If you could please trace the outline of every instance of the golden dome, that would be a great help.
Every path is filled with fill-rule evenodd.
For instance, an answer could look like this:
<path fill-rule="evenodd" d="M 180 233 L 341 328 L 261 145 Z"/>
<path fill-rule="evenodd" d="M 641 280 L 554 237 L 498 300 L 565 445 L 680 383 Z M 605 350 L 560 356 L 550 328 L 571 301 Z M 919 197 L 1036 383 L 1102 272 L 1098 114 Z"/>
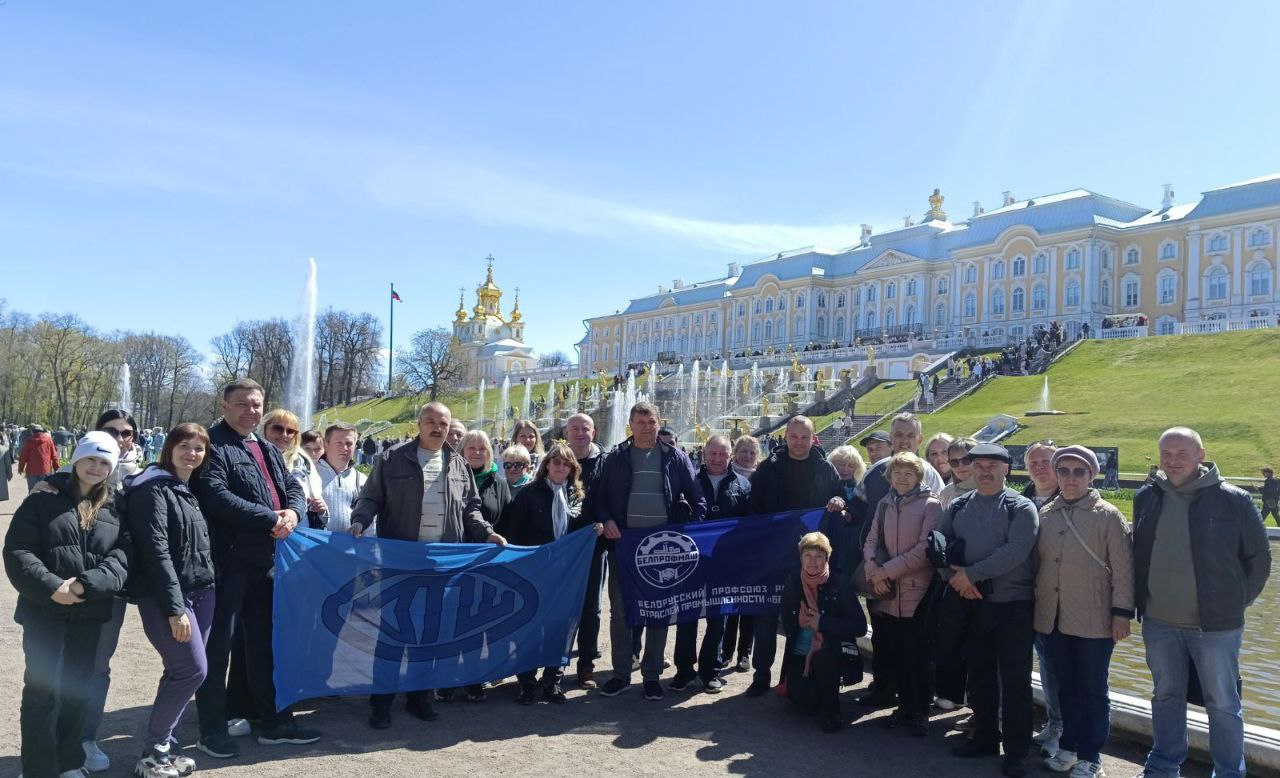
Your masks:
<path fill-rule="evenodd" d="M 467 319 L 467 313 L 464 302 L 464 298 L 465 290 L 460 288 L 459 307 L 455 314 L 455 323 L 464 323 Z"/>
<path fill-rule="evenodd" d="M 485 282 L 477 288 L 476 295 L 477 301 L 473 311 L 473 319 L 489 318 L 501 322 L 500 301 L 502 294 L 501 290 L 494 281 L 492 264 L 494 260 L 490 254 L 487 258 L 489 265 Z"/>
<path fill-rule="evenodd" d="M 515 297 L 513 309 L 509 318 L 510 322 L 516 323 L 522 320 L 522 314 L 519 308 L 519 290 L 518 286 L 515 290 Z"/>

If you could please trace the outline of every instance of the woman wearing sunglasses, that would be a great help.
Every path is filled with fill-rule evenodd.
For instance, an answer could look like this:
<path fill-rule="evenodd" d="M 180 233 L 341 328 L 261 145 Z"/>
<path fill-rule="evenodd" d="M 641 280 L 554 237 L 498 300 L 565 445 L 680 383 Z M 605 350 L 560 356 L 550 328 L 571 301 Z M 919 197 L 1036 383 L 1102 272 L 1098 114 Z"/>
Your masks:
<path fill-rule="evenodd" d="M 307 501 L 307 527 L 321 529 L 326 527 L 328 510 L 322 495 L 323 485 L 311 455 L 304 446 L 305 435 L 301 432 L 298 418 L 290 411 L 280 408 L 272 411 L 263 418 L 263 436 L 280 451 L 286 467 L 295 480 L 300 483 Z M 314 440 L 319 441 L 319 434 L 314 434 Z M 321 443 L 320 452 L 324 452 Z"/>
<path fill-rule="evenodd" d="M 519 444 L 511 444 L 501 454 L 503 474 L 513 497 L 525 486 L 532 481 L 532 468 L 530 452 L 523 446 Z"/>
<path fill-rule="evenodd" d="M 956 498 L 975 489 L 977 485 L 973 479 L 972 462 L 969 458 L 969 451 L 978 444 L 975 439 L 966 437 L 957 439 L 952 442 L 947 450 L 947 459 L 951 472 L 951 480 L 943 489 L 938 498 L 944 510 Z"/>
<path fill-rule="evenodd" d="M 1036 554 L 1038 569 L 1035 590 L 1035 630 L 1045 638 L 1047 652 L 1059 682 L 1059 701 L 1064 722 L 1057 752 L 1044 762 L 1048 769 L 1081 777 L 1101 775 L 1100 752 L 1108 737 L 1109 723 L 1108 672 L 1114 644 L 1130 635 L 1130 621 L 1134 616 L 1134 583 L 1132 537 L 1123 515 L 1091 486 L 1099 471 L 1096 455 L 1084 446 L 1074 445 L 1059 449 L 1052 458 L 1059 494 L 1041 509 Z"/>

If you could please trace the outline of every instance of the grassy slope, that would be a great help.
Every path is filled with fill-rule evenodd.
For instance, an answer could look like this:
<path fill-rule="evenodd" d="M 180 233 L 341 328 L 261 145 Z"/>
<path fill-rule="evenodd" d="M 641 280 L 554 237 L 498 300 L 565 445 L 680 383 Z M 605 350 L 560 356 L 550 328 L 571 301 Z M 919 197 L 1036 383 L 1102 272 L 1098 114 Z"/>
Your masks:
<path fill-rule="evenodd" d="M 1272 404 L 1270 390 L 1280 378 L 1280 339 L 1272 330 L 1211 335 L 1171 336 L 1112 341 L 1089 340 L 1048 372 L 1052 406 L 1068 415 L 1023 418 L 1024 411 L 1038 408 L 1044 376 L 999 377 L 982 390 L 935 415 L 923 417 L 925 438 L 939 430 L 968 435 L 981 428 L 992 416 L 1008 412 L 1026 426 L 1006 442 L 1025 443 L 1044 438 L 1089 445 L 1119 446 L 1122 471 L 1145 472 L 1148 456 L 1155 457 L 1157 436 L 1166 428 L 1180 423 L 1197 429 L 1205 439 L 1208 455 L 1226 475 L 1255 476 L 1261 464 L 1280 465 L 1280 418 Z"/>
<path fill-rule="evenodd" d="M 908 379 L 881 383 L 857 401 L 856 409 L 861 414 L 868 414 L 877 411 L 881 413 L 900 406 L 915 396 L 916 384 Z M 844 414 L 844 408 L 814 418 L 815 430 L 820 431 L 833 423 Z"/>

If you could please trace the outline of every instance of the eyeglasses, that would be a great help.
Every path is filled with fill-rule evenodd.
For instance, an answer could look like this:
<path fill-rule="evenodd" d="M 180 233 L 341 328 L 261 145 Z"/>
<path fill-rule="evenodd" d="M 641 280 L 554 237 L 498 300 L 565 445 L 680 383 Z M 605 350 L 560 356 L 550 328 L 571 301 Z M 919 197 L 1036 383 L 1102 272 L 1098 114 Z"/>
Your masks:
<path fill-rule="evenodd" d="M 1091 472 L 1088 468 L 1075 468 L 1060 467 L 1056 468 L 1056 476 L 1061 479 L 1071 478 L 1076 479 L 1085 478 L 1089 476 Z"/>
<path fill-rule="evenodd" d="M 268 430 L 277 434 L 283 434 L 293 436 L 298 434 L 298 430 L 285 427 L 284 425 L 278 424 L 269 425 Z"/>
<path fill-rule="evenodd" d="M 948 461 L 952 467 L 970 465 L 973 461 L 971 456 L 965 456 L 961 458 L 949 458 Z"/>
<path fill-rule="evenodd" d="M 134 434 L 132 430 L 127 428 L 125 429 L 119 429 L 107 427 L 102 430 L 114 438 L 121 439 L 127 439 L 132 438 Z"/>
<path fill-rule="evenodd" d="M 503 462 L 503 466 L 504 470 L 519 470 L 528 467 L 527 463 L 521 462 Z"/>

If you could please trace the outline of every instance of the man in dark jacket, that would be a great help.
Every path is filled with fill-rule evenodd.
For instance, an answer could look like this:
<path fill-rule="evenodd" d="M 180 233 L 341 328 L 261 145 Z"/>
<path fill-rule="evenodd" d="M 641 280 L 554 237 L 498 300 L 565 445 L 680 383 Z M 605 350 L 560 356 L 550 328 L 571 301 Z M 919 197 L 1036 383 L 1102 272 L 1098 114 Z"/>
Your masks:
<path fill-rule="evenodd" d="M 237 379 L 222 388 L 222 419 L 209 430 L 210 444 L 205 463 L 191 485 L 209 526 L 217 571 L 214 615 L 207 645 L 208 675 L 196 694 L 200 723 L 200 750 L 218 759 L 238 756 L 239 748 L 227 733 L 227 671 L 231 653 L 233 625 L 238 621 L 244 635 L 245 663 L 250 689 L 263 722 L 258 740 L 263 745 L 315 743 L 321 733 L 298 727 L 289 708 L 276 712 L 272 650 L 274 542 L 290 534 L 307 508 L 301 484 L 290 476 L 277 449 L 254 433 L 263 415 L 264 389 L 251 379 Z"/>
<path fill-rule="evenodd" d="M 1274 516 L 1277 526 L 1280 526 L 1280 479 L 1275 478 L 1273 468 L 1265 467 L 1260 470 L 1264 480 L 1261 490 L 1262 511 L 1261 516 L 1264 526 L 1268 515 Z"/>
<path fill-rule="evenodd" d="M 727 437 L 713 434 L 703 446 L 704 465 L 697 471 L 697 480 L 707 502 L 706 520 L 733 519 L 744 514 L 750 493 L 750 482 L 729 467 L 731 444 Z M 711 694 L 719 693 L 725 684 L 718 674 L 720 642 L 723 638 L 725 620 L 724 616 L 710 616 L 705 619 L 706 627 L 701 649 L 696 651 L 698 621 L 683 622 L 677 626 L 674 657 L 677 673 L 668 687 L 674 691 L 684 691 L 695 678 L 701 681 L 704 691 Z"/>
<path fill-rule="evenodd" d="M 1166 430 L 1159 440 L 1160 469 L 1153 484 L 1141 488 L 1134 501 L 1135 606 L 1142 622 L 1145 651 L 1154 686 L 1152 709 L 1153 745 L 1144 766 L 1148 775 L 1177 775 L 1187 755 L 1186 715 L 1188 675 L 1194 665 L 1204 695 L 1210 728 L 1210 751 L 1215 775 L 1245 775 L 1243 717 L 1238 687 L 1240 650 L 1245 608 L 1263 591 L 1271 566 L 1269 543 L 1259 512 L 1247 492 L 1223 482 L 1215 465 L 1204 461 L 1205 452 L 1199 433 L 1183 426 Z"/>
<path fill-rule="evenodd" d="M 592 504 L 594 520 L 604 524 L 604 538 L 617 541 L 623 528 L 656 528 L 667 524 L 703 520 L 706 504 L 691 463 L 684 452 L 658 441 L 659 411 L 655 405 L 642 401 L 631 408 L 629 421 L 633 435 L 608 454 L 605 460 Z M 608 562 L 608 578 L 611 612 L 610 634 L 613 676 L 599 692 L 604 696 L 616 696 L 630 685 L 632 661 L 632 633 L 626 623 L 624 606 L 617 574 L 618 559 L 612 549 Z M 658 680 L 663 668 L 663 653 L 666 643 L 667 625 L 646 625 L 644 639 L 645 648 L 641 663 L 645 699 L 660 700 L 665 696 Z"/>
<path fill-rule="evenodd" d="M 588 576 L 577 640 L 578 651 L 577 670 L 577 683 L 583 688 L 597 688 L 594 673 L 594 662 L 599 656 L 599 635 L 601 615 L 601 592 L 603 588 L 607 543 L 601 538 L 594 549 Z M 583 512 L 584 519 L 595 521 L 591 503 L 596 495 L 598 482 L 605 457 L 602 449 L 594 441 L 595 428 L 593 419 L 585 413 L 578 413 L 567 419 L 564 429 L 566 440 L 581 468 L 581 480 L 585 493 Z"/>
<path fill-rule="evenodd" d="M 772 513 L 795 510 L 809 510 L 821 508 L 834 512 L 844 511 L 843 486 L 838 473 L 814 446 L 816 439 L 812 421 L 804 416 L 795 416 L 788 422 L 785 433 L 785 445 L 773 452 L 752 474 L 746 514 Z M 747 696 L 760 697 L 770 688 L 772 666 L 775 658 L 778 632 L 778 616 L 777 612 L 757 616 L 755 622 L 754 654 L 752 658 L 753 679 L 746 692 Z"/>
<path fill-rule="evenodd" d="M 377 537 L 431 543 L 489 542 L 504 546 L 506 542 L 483 517 L 479 492 L 467 462 L 445 442 L 452 419 L 450 409 L 439 401 L 424 404 L 418 414 L 418 437 L 394 446 L 380 454 L 351 515 L 351 533 L 358 535 L 376 521 Z M 420 720 L 429 721 L 438 718 L 431 705 L 431 690 L 418 690 L 407 695 L 406 711 Z M 395 694 L 373 694 L 371 698 L 370 727 L 386 730 L 390 725 L 390 708 Z M 480 692 L 473 688 L 470 692 L 479 698 Z"/>

